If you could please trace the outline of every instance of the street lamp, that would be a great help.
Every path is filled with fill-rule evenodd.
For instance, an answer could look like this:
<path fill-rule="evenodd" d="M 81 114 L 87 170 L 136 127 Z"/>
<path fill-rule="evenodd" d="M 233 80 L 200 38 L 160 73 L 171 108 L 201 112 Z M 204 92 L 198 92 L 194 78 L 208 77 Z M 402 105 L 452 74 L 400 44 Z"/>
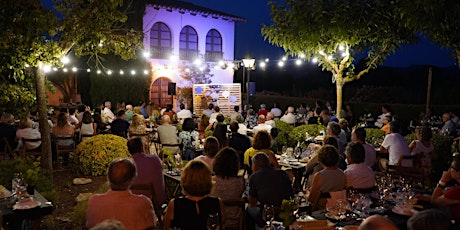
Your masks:
<path fill-rule="evenodd" d="M 246 97 L 247 103 L 246 103 L 249 107 L 249 99 L 250 95 L 249 91 L 250 79 L 250 71 L 254 69 L 255 65 L 255 59 L 251 56 L 249 52 L 248 52 L 246 56 L 242 59 L 243 65 L 247 70 L 248 79 L 247 84 L 246 90 L 247 92 L 247 99 Z M 243 80 L 244 78 L 244 70 L 243 72 Z"/>

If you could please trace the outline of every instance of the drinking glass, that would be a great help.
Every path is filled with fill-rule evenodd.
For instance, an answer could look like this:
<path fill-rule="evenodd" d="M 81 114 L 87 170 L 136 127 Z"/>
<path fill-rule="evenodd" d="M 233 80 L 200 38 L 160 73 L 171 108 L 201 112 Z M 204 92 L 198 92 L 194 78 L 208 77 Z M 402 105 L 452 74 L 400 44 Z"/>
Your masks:
<path fill-rule="evenodd" d="M 302 153 L 302 152 L 301 148 L 296 148 L 294 153 L 297 160 L 298 159 L 299 159 Z"/>
<path fill-rule="evenodd" d="M 275 212 L 274 207 L 273 205 L 264 205 L 264 208 L 262 217 L 266 224 L 266 227 L 270 229 L 271 223 L 274 219 Z"/>
<path fill-rule="evenodd" d="M 208 215 L 207 224 L 207 230 L 219 230 L 220 228 L 220 217 L 218 213 L 211 213 Z"/>
<path fill-rule="evenodd" d="M 287 152 L 287 146 L 283 146 L 282 149 L 282 153 L 284 156 Z"/>

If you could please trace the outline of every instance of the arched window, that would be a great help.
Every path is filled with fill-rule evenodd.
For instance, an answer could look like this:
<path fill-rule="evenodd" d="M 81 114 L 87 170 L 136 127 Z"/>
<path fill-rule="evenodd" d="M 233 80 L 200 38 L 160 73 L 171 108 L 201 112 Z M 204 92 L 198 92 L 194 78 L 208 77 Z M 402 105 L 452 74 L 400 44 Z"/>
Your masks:
<path fill-rule="evenodd" d="M 161 22 L 156 22 L 152 27 L 150 33 L 150 52 L 152 57 L 155 58 L 165 58 L 163 59 L 169 58 L 169 57 L 172 53 L 172 39 L 171 32 L 169 28 L 166 24 Z"/>
<path fill-rule="evenodd" d="M 180 59 L 187 60 L 192 60 L 198 57 L 198 36 L 196 30 L 190 26 L 186 26 L 181 30 L 180 35 Z"/>
<path fill-rule="evenodd" d="M 207 34 L 206 39 L 206 47 L 205 60 L 208 61 L 217 61 L 222 60 L 223 56 L 222 47 L 222 37 L 220 33 L 216 30 L 215 29 L 211 29 Z"/>

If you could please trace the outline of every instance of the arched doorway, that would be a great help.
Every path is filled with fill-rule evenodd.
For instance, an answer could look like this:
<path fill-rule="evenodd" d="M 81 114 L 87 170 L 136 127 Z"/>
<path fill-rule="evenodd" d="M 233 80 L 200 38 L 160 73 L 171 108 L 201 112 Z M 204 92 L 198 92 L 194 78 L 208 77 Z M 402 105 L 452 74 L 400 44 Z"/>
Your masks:
<path fill-rule="evenodd" d="M 159 106 L 162 108 L 166 107 L 167 104 L 173 104 L 173 97 L 172 95 L 168 95 L 168 85 L 171 81 L 171 80 L 165 77 L 160 77 L 155 80 L 152 84 L 150 88 L 150 101 L 154 103 L 155 107 Z"/>

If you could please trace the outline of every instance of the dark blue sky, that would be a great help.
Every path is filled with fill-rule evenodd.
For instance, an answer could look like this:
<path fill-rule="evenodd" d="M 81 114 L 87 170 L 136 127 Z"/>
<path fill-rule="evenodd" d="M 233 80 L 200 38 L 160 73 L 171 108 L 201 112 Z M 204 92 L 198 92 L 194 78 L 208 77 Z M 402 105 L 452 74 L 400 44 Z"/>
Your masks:
<path fill-rule="evenodd" d="M 262 24 L 270 25 L 270 16 L 268 4 L 268 0 L 184 0 L 192 3 L 238 16 L 248 19 L 246 23 L 237 23 L 235 35 L 235 59 L 242 59 L 249 50 L 256 59 L 262 59 L 269 58 L 273 60 L 279 59 L 284 55 L 284 51 L 280 48 L 272 46 L 268 42 L 264 41 L 261 32 Z M 449 50 L 441 48 L 431 43 L 425 39 L 418 44 L 413 46 L 407 46 L 388 57 L 384 64 L 386 66 L 405 67 L 415 65 L 432 65 L 440 67 L 451 66 L 456 64 L 455 60 L 449 55 Z M 47 6 L 51 5 L 51 0 L 42 0 Z"/>

